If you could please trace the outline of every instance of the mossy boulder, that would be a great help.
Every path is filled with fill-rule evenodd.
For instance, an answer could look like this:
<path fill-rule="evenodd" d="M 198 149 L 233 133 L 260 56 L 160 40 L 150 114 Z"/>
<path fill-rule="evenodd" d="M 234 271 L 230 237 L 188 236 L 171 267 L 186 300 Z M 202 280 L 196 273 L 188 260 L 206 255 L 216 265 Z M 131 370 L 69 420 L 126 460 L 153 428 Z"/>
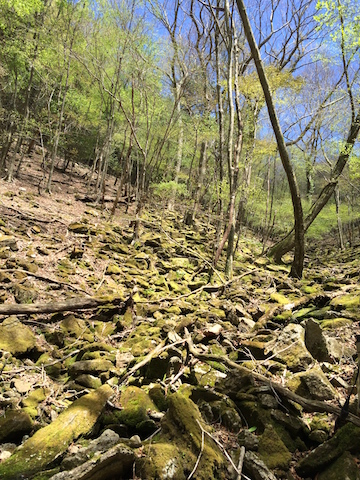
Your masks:
<path fill-rule="evenodd" d="M 277 433 L 273 426 L 269 425 L 265 428 L 264 432 L 260 438 L 258 448 L 258 452 L 259 456 L 270 469 L 274 469 L 287 470 L 289 466 L 291 459 L 291 454 Z"/>
<path fill-rule="evenodd" d="M 318 475 L 317 480 L 360 480 L 360 470 L 358 464 L 353 456 L 348 452 L 344 452 L 342 456 L 328 467 L 322 472 Z"/>
<path fill-rule="evenodd" d="M 204 429 L 208 430 L 202 419 L 199 409 L 191 399 L 192 388 L 184 384 L 180 389 L 169 397 L 169 409 L 162 421 L 162 429 L 160 434 L 152 440 L 151 455 L 136 459 L 136 470 L 141 478 L 175 479 L 180 480 L 187 478 L 194 467 L 201 449 L 202 453 L 194 478 L 201 480 L 226 479 L 228 474 L 223 456 L 214 442 L 205 434 L 204 443 L 202 450 L 202 432 L 200 426 Z"/>
<path fill-rule="evenodd" d="M 41 387 L 34 390 L 30 392 L 28 396 L 22 401 L 22 404 L 24 408 L 24 411 L 30 415 L 32 417 L 36 417 L 38 414 L 38 407 L 40 403 L 44 401 L 48 393 L 49 393 L 45 388 Z"/>
<path fill-rule="evenodd" d="M 120 400 L 123 408 L 118 414 L 117 417 L 119 422 L 124 424 L 131 428 L 142 429 L 140 428 L 150 426 L 148 412 L 154 411 L 158 411 L 157 407 L 146 392 L 142 389 L 135 386 L 129 386 L 122 392 Z"/>
<path fill-rule="evenodd" d="M 32 428 L 33 423 L 29 415 L 25 412 L 21 410 L 6 410 L 3 416 L 0 416 L 0 442 L 9 441 L 20 440 L 23 435 L 29 434 Z"/>
<path fill-rule="evenodd" d="M 13 455 L 8 459 L 0 464 L 0 478 L 3 480 L 20 480 L 44 469 L 60 455 L 64 452 L 73 441 L 81 435 L 87 434 L 92 429 L 107 401 L 113 394 L 111 387 L 107 384 L 97 390 L 88 394 L 77 400 L 68 408 L 63 412 L 49 425 L 39 430 L 23 444 L 20 448 L 16 449 Z"/>
<path fill-rule="evenodd" d="M 331 400 L 337 397 L 337 392 L 328 380 L 326 376 L 322 371 L 320 367 L 316 366 L 304 372 L 295 373 L 287 382 L 287 387 L 299 395 L 309 399 L 322 400 Z"/>
<path fill-rule="evenodd" d="M 331 439 L 320 445 L 304 458 L 300 462 L 295 469 L 299 475 L 304 477 L 313 476 L 322 471 L 335 460 L 342 456 L 344 452 L 359 453 L 360 451 L 360 427 L 359 427 L 349 423 L 335 433 L 335 434 Z"/>
<path fill-rule="evenodd" d="M 305 345 L 305 333 L 304 328 L 300 325 L 292 323 L 284 327 L 277 339 L 276 346 L 273 351 L 274 359 L 280 362 L 285 363 L 288 368 L 293 371 L 297 371 L 306 370 L 311 363 L 313 363 L 314 359 L 308 351 Z"/>
<path fill-rule="evenodd" d="M 355 310 L 359 307 L 360 301 L 360 295 L 346 294 L 335 297 L 331 300 L 330 305 L 336 309 L 337 310 L 345 310 L 343 309 Z"/>
<path fill-rule="evenodd" d="M 36 338 L 31 329 L 25 325 L 24 325 L 14 316 L 6 318 L 0 326 L 0 349 L 9 352 L 15 356 L 23 354 L 33 349 L 36 344 Z"/>

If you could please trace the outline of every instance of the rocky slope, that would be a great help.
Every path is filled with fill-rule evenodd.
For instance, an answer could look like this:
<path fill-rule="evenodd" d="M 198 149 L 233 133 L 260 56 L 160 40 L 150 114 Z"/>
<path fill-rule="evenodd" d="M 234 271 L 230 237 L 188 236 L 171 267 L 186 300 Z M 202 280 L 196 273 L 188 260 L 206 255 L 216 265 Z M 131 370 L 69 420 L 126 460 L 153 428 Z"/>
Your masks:
<path fill-rule="evenodd" d="M 109 203 L 99 207 L 89 202 L 81 169 L 72 172 L 72 179 L 58 171 L 52 196 L 38 191 L 41 169 L 34 160 L 15 184 L 0 183 L 0 366 L 1 380 L 0 403 L 0 479 L 31 479 L 236 479 L 240 478 L 261 479 L 359 479 L 360 428 L 354 384 L 357 369 L 356 336 L 359 332 L 359 248 L 338 252 L 313 252 L 307 260 L 305 278 L 299 282 L 288 279 L 288 266 L 275 266 L 259 255 L 260 245 L 250 234 L 241 241 L 233 281 L 225 281 L 220 269 L 208 275 L 216 233 L 206 220 L 199 220 L 194 228 L 184 226 L 181 215 L 164 212 L 160 206 L 143 214 L 138 237 L 131 205 L 127 214 L 121 206 L 113 219 L 109 219 Z M 107 193 L 111 198 L 116 194 L 110 178 Z M 348 413 L 340 409 L 349 397 Z"/>

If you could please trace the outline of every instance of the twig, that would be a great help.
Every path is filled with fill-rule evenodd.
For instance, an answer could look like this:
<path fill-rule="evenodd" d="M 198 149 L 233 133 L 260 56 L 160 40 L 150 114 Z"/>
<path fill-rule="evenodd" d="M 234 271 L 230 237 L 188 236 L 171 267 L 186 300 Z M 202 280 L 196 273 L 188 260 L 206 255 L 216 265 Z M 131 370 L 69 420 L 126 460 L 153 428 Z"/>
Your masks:
<path fill-rule="evenodd" d="M 243 464 L 244 460 L 245 452 L 245 447 L 243 446 L 241 446 L 240 450 L 240 454 L 237 469 L 237 479 L 235 480 L 241 480 Z"/>
<path fill-rule="evenodd" d="M 203 428 L 198 420 L 196 420 L 202 432 L 209 436 L 218 446 L 222 451 L 223 453 L 234 469 L 237 474 L 238 472 L 238 470 L 236 466 L 230 456 L 227 452 L 224 446 L 215 438 L 208 432 L 205 430 Z"/>

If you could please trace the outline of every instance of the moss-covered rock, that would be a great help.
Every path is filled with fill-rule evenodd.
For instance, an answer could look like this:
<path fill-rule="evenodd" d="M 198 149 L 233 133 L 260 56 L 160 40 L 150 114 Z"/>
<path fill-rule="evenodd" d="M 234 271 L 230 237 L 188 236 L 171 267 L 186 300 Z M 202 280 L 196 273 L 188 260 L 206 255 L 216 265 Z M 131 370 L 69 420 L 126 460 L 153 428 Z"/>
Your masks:
<path fill-rule="evenodd" d="M 136 460 L 137 472 L 142 478 L 176 479 L 181 480 L 187 477 L 194 467 L 199 453 L 202 447 L 202 433 L 200 427 L 207 429 L 203 422 L 198 408 L 190 398 L 192 388 L 185 385 L 169 397 L 169 409 L 162 421 L 162 431 L 160 435 L 152 440 L 151 451 L 151 456 L 140 458 Z M 202 453 L 194 478 L 202 480 L 226 479 L 227 475 L 224 458 L 215 443 L 205 435 Z"/>
<path fill-rule="evenodd" d="M 342 456 L 328 467 L 322 472 L 317 476 L 318 480 L 360 480 L 360 471 L 359 466 L 354 457 L 348 452 L 344 452 Z"/>
<path fill-rule="evenodd" d="M 278 435 L 275 429 L 269 424 L 265 429 L 264 433 L 261 436 L 259 441 L 258 452 L 259 456 L 270 469 L 274 469 L 287 470 L 289 466 L 291 459 L 291 454 L 281 439 Z"/>
<path fill-rule="evenodd" d="M 321 471 L 335 460 L 339 458 L 343 453 L 348 451 L 356 453 L 360 453 L 360 428 L 350 423 L 349 423 L 336 432 L 336 433 L 332 438 L 319 446 L 312 451 L 304 458 L 300 462 L 297 466 L 296 470 L 300 476 L 312 476 Z"/>
<path fill-rule="evenodd" d="M 158 411 L 157 407 L 145 391 L 135 386 L 129 386 L 122 392 L 120 400 L 123 408 L 122 410 L 118 412 L 118 418 L 119 422 L 124 424 L 131 428 L 141 428 L 141 424 L 149 420 L 148 411 Z"/>
<path fill-rule="evenodd" d="M 41 387 L 31 391 L 27 397 L 23 399 L 22 403 L 24 411 L 34 418 L 38 415 L 38 405 L 45 400 L 46 397 L 49 392 L 45 388 Z"/>
<path fill-rule="evenodd" d="M 24 434 L 29 434 L 32 428 L 33 423 L 29 415 L 25 412 L 21 410 L 6 410 L 2 416 L 0 416 L 0 442 L 9 441 L 19 441 Z"/>
<path fill-rule="evenodd" d="M 6 318 L 0 326 L 0 349 L 9 352 L 15 356 L 23 354 L 34 348 L 36 344 L 36 338 L 31 329 L 25 325 L 24 325 L 14 316 Z"/>
<path fill-rule="evenodd" d="M 81 435 L 88 433 L 93 427 L 98 417 L 107 401 L 113 393 L 110 386 L 105 385 L 97 390 L 78 399 L 67 409 L 63 412 L 49 425 L 39 430 L 22 445 L 21 448 L 16 449 L 13 455 L 8 459 L 0 464 L 0 478 L 3 480 L 17 480 L 31 475 L 44 469 L 61 454 L 68 448 L 69 444 Z"/>
<path fill-rule="evenodd" d="M 296 373 L 288 379 L 287 384 L 288 388 L 301 396 L 312 399 L 321 400 L 330 400 L 336 398 L 337 392 L 328 380 L 326 376 L 318 366 L 316 366 L 304 372 Z"/>

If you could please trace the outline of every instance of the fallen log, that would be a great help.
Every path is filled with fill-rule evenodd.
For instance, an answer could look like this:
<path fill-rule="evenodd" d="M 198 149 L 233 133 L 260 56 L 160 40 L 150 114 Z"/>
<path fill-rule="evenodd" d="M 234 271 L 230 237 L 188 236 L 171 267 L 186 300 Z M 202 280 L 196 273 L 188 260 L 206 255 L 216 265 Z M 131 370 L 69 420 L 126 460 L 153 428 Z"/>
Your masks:
<path fill-rule="evenodd" d="M 0 305 L 0 315 L 24 315 L 61 312 L 66 311 L 71 311 L 91 309 L 106 305 L 117 306 L 124 306 L 124 299 L 117 297 L 90 297 L 80 298 L 77 297 L 67 300 L 56 302 L 33 304 L 4 304 Z"/>

